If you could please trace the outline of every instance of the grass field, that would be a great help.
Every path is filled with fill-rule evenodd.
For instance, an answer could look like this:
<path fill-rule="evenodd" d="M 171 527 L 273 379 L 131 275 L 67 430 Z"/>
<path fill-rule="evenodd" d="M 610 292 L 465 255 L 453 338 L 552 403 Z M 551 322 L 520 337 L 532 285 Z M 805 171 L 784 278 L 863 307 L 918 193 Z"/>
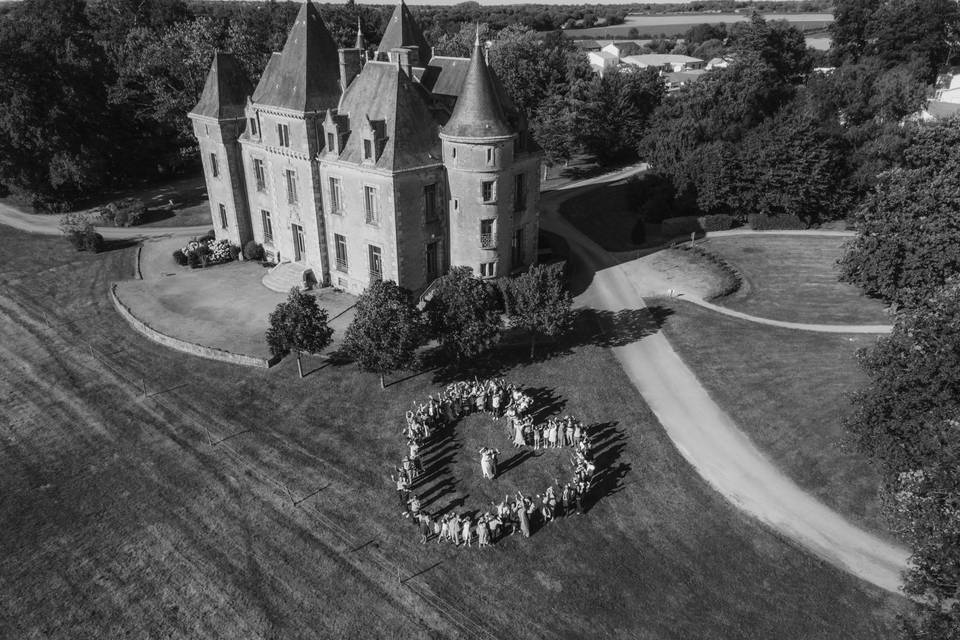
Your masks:
<path fill-rule="evenodd" d="M 887 531 L 879 511 L 879 478 L 867 461 L 845 443 L 840 419 L 849 408 L 848 395 L 866 380 L 855 362 L 855 350 L 873 344 L 875 336 L 823 334 L 777 328 L 723 316 L 689 303 L 663 299 L 656 302 L 676 311 L 666 319 L 664 329 L 673 346 L 718 403 L 770 458 L 801 486 L 855 521 L 881 534 Z"/>
<path fill-rule="evenodd" d="M 727 14 L 702 13 L 698 14 L 652 15 L 631 15 L 626 18 L 624 24 L 564 30 L 568 37 L 576 39 L 593 38 L 627 38 L 631 29 L 636 28 L 641 37 L 653 37 L 661 35 L 672 37 L 684 34 L 693 26 L 701 24 L 730 24 L 749 20 L 749 13 Z M 831 14 L 814 14 L 790 13 L 788 14 L 764 14 L 766 20 L 785 20 L 795 27 L 803 31 L 822 30 L 834 22 Z"/>
<path fill-rule="evenodd" d="M 4 231 L 0 236 L 0 395 L 0 484 L 0 549 L 0 638 L 190 637 L 223 638 L 449 638 L 891 638 L 894 615 L 903 603 L 812 558 L 741 514 L 711 491 L 685 464 L 598 338 L 587 321 L 556 358 L 530 363 L 505 358 L 489 370 L 543 391 L 564 411 L 607 426 L 606 460 L 614 473 L 589 515 L 552 524 L 527 541 L 511 539 L 485 552 L 417 544 L 413 528 L 400 518 L 387 476 L 402 451 L 396 432 L 409 401 L 434 393 L 451 372 L 425 372 L 380 391 L 375 378 L 348 366 L 318 368 L 301 381 L 291 360 L 268 372 L 201 360 L 144 341 L 119 319 L 106 298 L 107 285 L 132 271 L 132 249 L 92 256 L 64 252 L 62 240 Z M 466 494 L 480 496 L 472 446 L 497 438 L 496 426 L 476 418 L 462 426 L 452 468 Z"/>
<path fill-rule="evenodd" d="M 841 256 L 844 237 L 764 236 L 719 237 L 709 238 L 700 245 L 722 257 L 739 270 L 743 278 L 743 285 L 737 293 L 713 301 L 732 309 L 761 317 L 794 322 L 836 324 L 891 324 L 882 302 L 867 297 L 855 286 L 839 282 L 835 262 Z"/>

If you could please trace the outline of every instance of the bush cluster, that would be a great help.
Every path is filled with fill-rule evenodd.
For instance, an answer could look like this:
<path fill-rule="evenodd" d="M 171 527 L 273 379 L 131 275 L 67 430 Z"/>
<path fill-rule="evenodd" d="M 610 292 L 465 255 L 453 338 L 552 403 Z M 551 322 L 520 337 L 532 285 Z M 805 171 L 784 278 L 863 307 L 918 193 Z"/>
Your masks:
<path fill-rule="evenodd" d="M 254 261 L 263 259 L 264 255 L 263 247 L 254 240 L 250 240 L 243 246 L 243 254 L 245 259 Z"/>
<path fill-rule="evenodd" d="M 240 252 L 239 248 L 231 244 L 227 239 L 219 240 L 205 236 L 199 239 L 194 240 L 173 252 L 172 257 L 179 266 L 189 266 L 193 268 L 200 268 L 228 262 L 236 259 Z"/>
<path fill-rule="evenodd" d="M 808 228 L 808 225 L 801 219 L 795 215 L 787 214 L 766 215 L 764 214 L 750 214 L 748 217 L 748 224 L 751 229 L 759 231 L 770 230 L 803 230 Z"/>
<path fill-rule="evenodd" d="M 79 251 L 101 252 L 104 248 L 104 240 L 102 235 L 97 232 L 89 216 L 79 211 L 62 215 L 59 225 L 60 230 L 74 248 Z"/>
<path fill-rule="evenodd" d="M 117 227 L 124 227 L 133 226 L 141 224 L 146 213 L 146 206 L 142 200 L 135 198 L 125 198 L 106 205 L 99 210 L 100 218 L 105 222 L 110 223 Z"/>
<path fill-rule="evenodd" d="M 727 214 L 713 214 L 711 215 L 705 215 L 698 218 L 699 225 L 705 232 L 722 231 L 732 229 L 737 220 L 731 215 Z"/>

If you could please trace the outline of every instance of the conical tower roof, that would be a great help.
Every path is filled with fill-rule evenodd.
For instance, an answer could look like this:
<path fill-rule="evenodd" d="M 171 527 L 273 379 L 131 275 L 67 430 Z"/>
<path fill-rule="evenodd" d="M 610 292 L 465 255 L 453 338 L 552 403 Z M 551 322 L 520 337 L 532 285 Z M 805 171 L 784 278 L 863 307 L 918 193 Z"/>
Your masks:
<path fill-rule="evenodd" d="M 396 8 L 385 30 L 377 51 L 381 53 L 389 53 L 392 49 L 409 46 L 417 46 L 419 61 L 419 66 L 425 66 L 431 57 L 431 48 L 424 37 L 420 28 L 406 4 L 402 0 Z"/>
<path fill-rule="evenodd" d="M 360 18 L 358 15 L 357 24 L 357 34 L 355 43 L 354 47 L 358 49 L 365 50 L 367 45 L 363 36 L 361 22 Z"/>
<path fill-rule="evenodd" d="M 231 119 L 244 117 L 244 109 L 246 101 L 252 90 L 252 85 L 236 58 L 229 53 L 215 52 L 213 60 L 199 101 L 190 114 L 218 119 Z"/>
<path fill-rule="evenodd" d="M 272 59 L 253 94 L 253 101 L 260 104 L 305 112 L 322 110 L 337 104 L 340 96 L 338 51 L 335 42 L 312 1 L 307 0 L 301 7 L 276 65 Z"/>
<path fill-rule="evenodd" d="M 478 35 L 473 52 L 461 89 L 450 118 L 441 131 L 448 137 L 477 138 L 500 137 L 510 136 L 513 132 L 507 123 L 502 105 L 497 93 L 491 72 L 487 66 Z"/>

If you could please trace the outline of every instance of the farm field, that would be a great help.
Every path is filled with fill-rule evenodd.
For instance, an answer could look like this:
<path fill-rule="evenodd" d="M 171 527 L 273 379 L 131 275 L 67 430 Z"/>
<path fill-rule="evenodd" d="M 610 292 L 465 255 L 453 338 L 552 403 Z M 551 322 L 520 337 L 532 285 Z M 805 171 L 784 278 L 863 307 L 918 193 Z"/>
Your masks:
<path fill-rule="evenodd" d="M 629 37 L 629 31 L 635 27 L 641 36 L 657 36 L 661 34 L 671 37 L 683 34 L 692 26 L 703 24 L 731 24 L 750 20 L 750 13 L 686 13 L 669 15 L 628 15 L 623 24 L 617 25 L 564 30 L 567 37 L 575 39 Z M 803 31 L 821 30 L 833 23 L 833 15 L 829 13 L 772 13 L 762 15 L 767 21 L 784 20 Z"/>
<path fill-rule="evenodd" d="M 843 324 L 893 324 L 883 302 L 866 296 L 855 286 L 839 282 L 835 262 L 841 257 L 846 237 L 779 235 L 710 237 L 700 243 L 702 247 L 723 258 L 741 272 L 744 281 L 740 290 L 728 296 L 713 301 L 717 304 L 749 314 L 771 319 L 804 323 Z"/>
<path fill-rule="evenodd" d="M 880 512 L 879 478 L 866 459 L 845 443 L 841 420 L 849 408 L 848 395 L 866 380 L 854 360 L 857 349 L 872 345 L 876 336 L 857 334 L 822 334 L 761 325 L 722 315 L 681 300 L 658 299 L 654 302 L 674 311 L 662 327 L 674 348 L 718 403 L 766 454 L 799 485 L 850 519 L 880 534 L 888 532 Z"/>
<path fill-rule="evenodd" d="M 5 229 L 0 236 L 0 351 L 7 366 L 0 370 L 0 467 L 2 532 L 0 637 L 262 637 L 267 638 L 400 637 L 891 638 L 902 600 L 861 583 L 798 550 L 725 503 L 686 466 L 604 345 L 640 338 L 657 327 L 638 314 L 581 318 L 577 331 L 554 358 L 532 362 L 504 351 L 498 361 L 463 372 L 427 371 L 380 390 L 376 378 L 348 366 L 304 366 L 310 374 L 301 381 L 291 360 L 268 372 L 201 360 L 144 341 L 115 314 L 105 294 L 110 281 L 130 276 L 133 248 L 94 255 L 66 253 L 61 239 L 31 236 Z M 602 497 L 585 516 L 553 523 L 526 541 L 511 539 L 484 551 L 417 544 L 415 530 L 401 518 L 387 477 L 401 453 L 397 429 L 410 402 L 436 392 L 445 379 L 493 373 L 540 390 L 555 409 L 604 426 L 607 475 Z M 455 438 L 450 470 L 460 492 L 481 500 L 471 448 L 481 441 L 508 450 L 494 425 L 474 416 Z M 541 482 L 555 470 L 528 460 L 504 476 L 517 486 Z M 455 493 L 428 507 L 442 509 Z"/>

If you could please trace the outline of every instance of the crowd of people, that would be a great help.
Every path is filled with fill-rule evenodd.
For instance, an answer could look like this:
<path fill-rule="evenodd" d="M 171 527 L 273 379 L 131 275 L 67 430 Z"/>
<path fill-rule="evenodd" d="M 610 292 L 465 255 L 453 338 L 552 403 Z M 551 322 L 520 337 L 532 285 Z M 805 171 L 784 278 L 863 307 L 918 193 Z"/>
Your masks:
<path fill-rule="evenodd" d="M 591 452 L 591 439 L 586 426 L 571 416 L 548 418 L 544 424 L 535 424 L 530 412 L 534 400 L 518 386 L 501 379 L 476 380 L 451 383 L 436 398 L 432 395 L 407 413 L 402 433 L 407 442 L 407 453 L 391 478 L 395 484 L 402 513 L 418 525 L 422 544 L 433 536 L 438 543 L 449 542 L 457 545 L 485 547 L 505 536 L 518 533 L 528 538 L 533 531 L 558 517 L 582 513 L 590 490 L 595 468 Z M 421 450 L 431 439 L 465 415 L 477 412 L 489 413 L 494 419 L 505 418 L 516 447 L 549 448 L 571 447 L 575 450 L 571 460 L 573 471 L 571 479 L 563 484 L 557 481 L 540 494 L 528 498 L 518 491 L 515 496 L 506 495 L 501 503 L 491 503 L 491 508 L 474 519 L 469 513 L 449 512 L 441 516 L 430 515 L 422 507 L 416 489 L 424 474 Z M 484 478 L 491 480 L 496 477 L 499 451 L 490 446 L 479 449 L 481 472 Z"/>

